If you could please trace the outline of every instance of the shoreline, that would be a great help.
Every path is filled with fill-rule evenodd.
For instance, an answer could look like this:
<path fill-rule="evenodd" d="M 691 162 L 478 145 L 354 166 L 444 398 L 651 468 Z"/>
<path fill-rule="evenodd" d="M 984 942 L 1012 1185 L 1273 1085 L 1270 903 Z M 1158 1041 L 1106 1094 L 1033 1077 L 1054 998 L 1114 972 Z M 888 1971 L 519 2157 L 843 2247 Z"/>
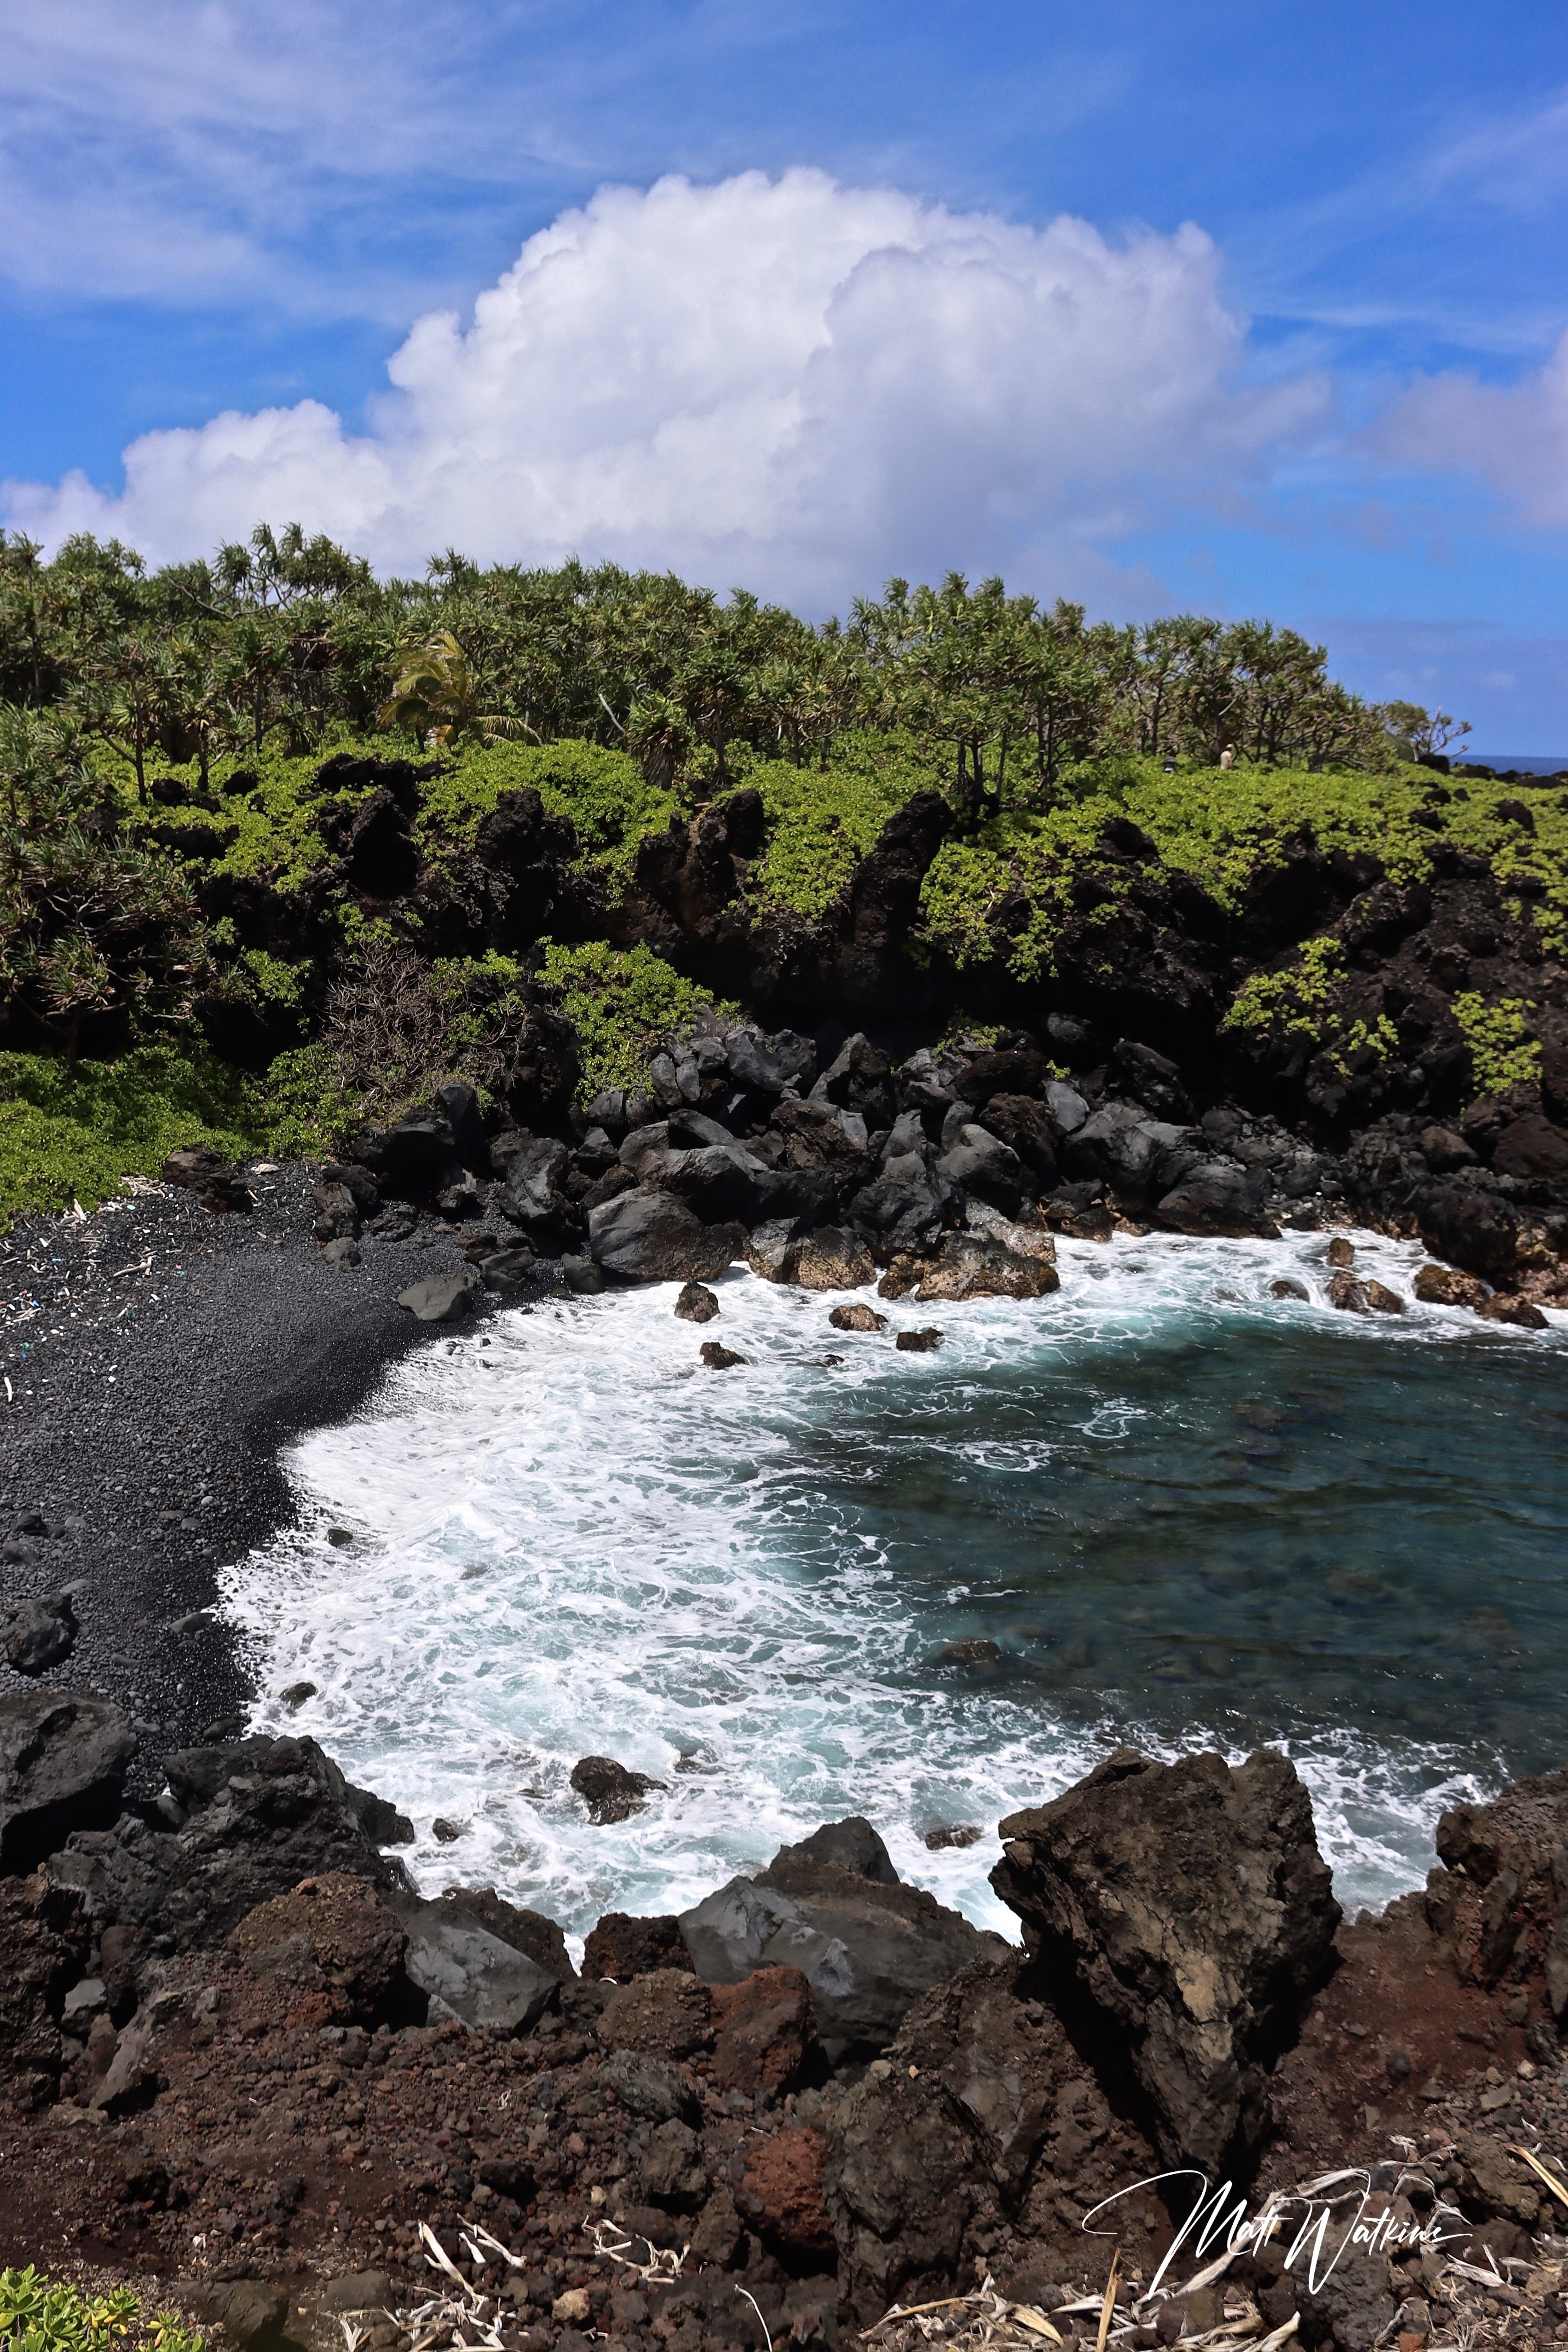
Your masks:
<path fill-rule="evenodd" d="M 256 1206 L 248 1213 L 213 1214 L 188 1192 L 144 1182 L 91 1213 L 21 1220 L 0 1244 L 0 1373 L 11 1387 L 0 1421 L 0 1590 L 5 1604 L 68 1590 L 80 1630 L 70 1655 L 41 1675 L 21 1676 L 0 1656 L 0 1693 L 52 1687 L 95 1691 L 124 1706 L 143 1741 L 139 1776 L 163 1781 L 154 1759 L 247 1708 L 254 1696 L 236 1632 L 217 1619 L 178 1634 L 170 1626 L 218 1602 L 218 1571 L 289 1525 L 298 1507 L 281 1456 L 297 1437 L 358 1412 L 389 1367 L 433 1333 L 395 1302 L 409 1283 L 461 1265 L 455 1238 L 426 1227 L 405 1242 L 366 1242 L 362 1266 L 342 1273 L 327 1266 L 312 1236 L 314 1170 L 296 1161 L 247 1171 Z M 48 1533 L 25 1532 L 31 1515 L 41 1515 Z"/>

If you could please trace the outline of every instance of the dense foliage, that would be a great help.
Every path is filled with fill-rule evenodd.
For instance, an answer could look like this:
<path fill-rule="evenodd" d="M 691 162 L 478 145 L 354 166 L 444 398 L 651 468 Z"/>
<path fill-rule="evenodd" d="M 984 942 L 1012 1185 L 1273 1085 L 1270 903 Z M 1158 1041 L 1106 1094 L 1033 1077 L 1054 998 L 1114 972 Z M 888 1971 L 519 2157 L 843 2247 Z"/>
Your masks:
<path fill-rule="evenodd" d="M 953 575 L 935 588 L 898 583 L 822 627 L 738 591 L 725 602 L 673 577 L 597 567 L 479 569 L 448 552 L 419 581 L 378 581 L 361 561 L 294 528 L 154 572 L 120 544 L 73 538 L 54 557 L 0 533 L 0 1209 L 100 1199 L 121 1171 L 154 1169 L 170 1144 L 205 1135 L 226 1150 L 318 1150 L 359 1118 L 389 1116 L 450 1074 L 510 1100 L 541 992 L 574 1031 L 578 1094 L 640 1082 L 652 1047 L 736 987 L 637 908 L 639 858 L 697 815 L 750 795 L 741 914 L 793 938 L 833 923 L 861 863 L 913 794 L 936 789 L 952 812 L 905 949 L 940 1027 L 961 1003 L 1056 987 L 1066 939 L 1078 963 L 1140 888 L 1137 867 L 1106 845 L 1131 827 L 1157 872 L 1223 928 L 1266 870 L 1310 844 L 1411 881 L 1454 850 L 1480 858 L 1553 954 L 1568 946 L 1568 813 L 1544 793 L 1524 824 L 1502 784 L 1441 784 L 1423 761 L 1463 732 L 1441 712 L 1366 705 L 1329 678 L 1324 651 L 1289 631 L 1186 616 L 1121 629 Z M 1309 1033 L 1346 1063 L 1385 1047 L 1376 1023 L 1339 1006 L 1346 964 L 1336 939 L 1298 937 L 1292 952 L 1226 989 L 1217 1035 Z M 489 832 L 528 807 L 537 867 L 546 911 L 522 931 L 473 912 Z M 1475 998 L 1454 1011 L 1489 1085 L 1533 1067 L 1529 1004 Z"/>

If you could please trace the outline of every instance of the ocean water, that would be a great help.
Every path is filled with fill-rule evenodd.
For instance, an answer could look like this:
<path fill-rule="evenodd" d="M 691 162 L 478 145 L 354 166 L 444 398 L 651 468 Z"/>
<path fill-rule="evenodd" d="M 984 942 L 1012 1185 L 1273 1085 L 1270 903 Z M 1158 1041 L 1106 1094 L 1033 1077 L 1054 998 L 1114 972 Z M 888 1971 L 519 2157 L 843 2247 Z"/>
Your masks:
<path fill-rule="evenodd" d="M 257 1727 L 303 1729 L 415 1819 L 419 1841 L 406 1857 L 422 1886 L 484 1883 L 552 1914 L 578 1938 L 605 1909 L 676 1910 L 826 1819 L 862 1811 L 881 1830 L 900 1869 L 983 1924 L 1016 1932 L 987 1885 L 1002 1815 L 1058 1792 L 1124 1738 L 1163 1755 L 1210 1743 L 1238 1758 L 1265 1740 L 1287 1748 L 1307 1780 L 1340 1896 L 1352 1911 L 1422 1883 L 1442 1806 L 1568 1760 L 1568 1315 L 1534 1335 L 1411 1304 L 1402 1318 L 1357 1318 L 1328 1308 L 1323 1235 L 1272 1243 L 1134 1239 L 1060 1246 L 1061 1291 L 1042 1302 L 891 1307 L 885 1338 L 833 1332 L 827 1298 L 773 1286 L 737 1268 L 717 1284 L 722 1319 L 701 1328 L 673 1319 L 673 1286 L 509 1311 L 405 1359 L 357 1420 L 312 1435 L 289 1456 L 300 1525 L 228 1571 L 224 1603 L 254 1654 Z M 605 1753 L 668 1784 L 633 1821 L 595 1829 L 567 1786 L 575 1759 Z M 1407 1295 L 1417 1248 L 1363 1236 L 1357 1263 Z M 936 1322 L 947 1337 L 936 1354 L 897 1353 L 893 1329 Z M 697 1357 L 715 1335 L 749 1360 L 715 1375 Z M 1268 1286 L 1283 1272 L 1308 1282 L 1310 1302 L 1275 1302 Z M 943 1657 L 947 1644 L 982 1641 L 1001 1654 L 975 1664 Z M 928 1849 L 930 1832 L 973 1827 L 974 1843 Z M 317 1692 L 294 1712 L 279 1695 L 303 1679 Z"/>

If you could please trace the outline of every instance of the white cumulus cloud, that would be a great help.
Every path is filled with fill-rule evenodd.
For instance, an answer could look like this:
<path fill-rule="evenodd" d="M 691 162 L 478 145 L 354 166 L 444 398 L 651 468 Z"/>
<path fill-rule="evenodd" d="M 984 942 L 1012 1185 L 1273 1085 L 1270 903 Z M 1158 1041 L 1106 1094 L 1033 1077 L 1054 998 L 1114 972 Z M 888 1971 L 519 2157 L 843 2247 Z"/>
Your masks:
<path fill-rule="evenodd" d="M 1328 394 L 1315 375 L 1260 386 L 1245 381 L 1246 324 L 1226 302 L 1216 249 L 1195 227 L 1112 241 L 1068 216 L 1036 229 L 985 214 L 956 215 L 895 190 L 847 187 L 804 169 L 699 186 L 672 176 L 644 191 L 609 187 L 534 236 L 466 323 L 446 311 L 421 317 L 388 365 L 391 383 L 357 434 L 316 401 L 144 436 L 124 452 L 125 488 L 116 496 L 73 474 L 57 486 L 10 483 L 1 494 L 10 520 L 52 542 L 72 529 L 117 533 L 155 561 L 205 551 L 265 518 L 327 530 L 386 567 L 410 568 L 448 543 L 479 560 L 555 561 L 568 553 L 679 569 L 721 586 L 741 581 L 816 604 L 902 572 L 1046 559 L 1058 573 L 1184 499 L 1229 497 L 1322 423 Z"/>
<path fill-rule="evenodd" d="M 1379 456 L 1430 473 L 1468 473 L 1501 494 L 1527 525 L 1554 530 L 1568 525 L 1568 333 L 1544 366 L 1512 385 L 1489 384 L 1466 373 L 1449 372 L 1420 379 L 1402 395 L 1381 422 L 1373 440 Z"/>

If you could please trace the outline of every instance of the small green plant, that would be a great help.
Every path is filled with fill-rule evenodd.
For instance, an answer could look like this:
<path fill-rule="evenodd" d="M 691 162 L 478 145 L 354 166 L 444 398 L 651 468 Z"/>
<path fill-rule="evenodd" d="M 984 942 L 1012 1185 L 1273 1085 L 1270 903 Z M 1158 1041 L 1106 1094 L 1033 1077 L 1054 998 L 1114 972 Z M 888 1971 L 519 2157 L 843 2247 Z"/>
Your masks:
<path fill-rule="evenodd" d="M 1503 999 L 1489 1005 L 1477 992 L 1466 992 L 1454 998 L 1454 1012 L 1471 1050 L 1475 1090 L 1479 1097 L 1501 1094 L 1513 1085 L 1539 1078 L 1542 1051 L 1539 1041 L 1529 1034 L 1526 1015 L 1532 1008 L 1521 1000 Z"/>
<path fill-rule="evenodd" d="M 646 1086 L 651 1055 L 668 1041 L 689 1032 L 696 1014 L 715 1005 L 710 993 L 680 976 L 642 944 L 622 951 L 600 941 L 578 946 L 547 944 L 541 982 L 562 992 L 562 1007 L 576 1031 L 582 1060 L 579 1098 L 584 1102 L 605 1088 L 639 1089 Z M 732 1013 L 732 1005 L 717 1008 Z"/>
<path fill-rule="evenodd" d="M 1221 1026 L 1230 1031 L 1276 1030 L 1282 1034 L 1321 1035 L 1332 991 L 1346 968 L 1342 944 L 1328 935 L 1305 941 L 1290 969 L 1254 975 L 1236 994 Z"/>
<path fill-rule="evenodd" d="M 32 2267 L 0 2270 L 0 2346 L 4 2352 L 111 2352 L 122 2345 L 128 2352 L 202 2352 L 203 2339 L 186 2327 L 177 2314 L 163 2308 L 148 2315 L 132 2289 L 119 2288 L 103 2296 L 89 2295 L 70 2283 L 49 2283 Z"/>

